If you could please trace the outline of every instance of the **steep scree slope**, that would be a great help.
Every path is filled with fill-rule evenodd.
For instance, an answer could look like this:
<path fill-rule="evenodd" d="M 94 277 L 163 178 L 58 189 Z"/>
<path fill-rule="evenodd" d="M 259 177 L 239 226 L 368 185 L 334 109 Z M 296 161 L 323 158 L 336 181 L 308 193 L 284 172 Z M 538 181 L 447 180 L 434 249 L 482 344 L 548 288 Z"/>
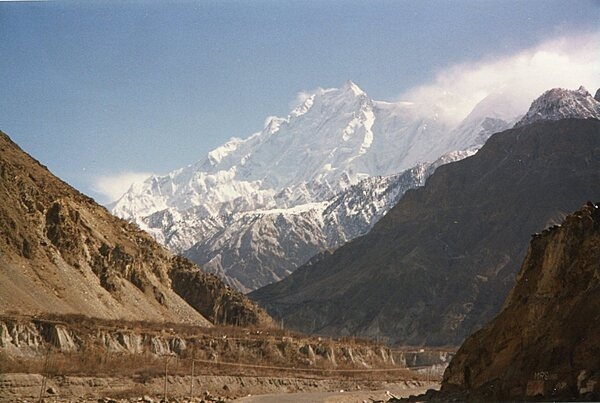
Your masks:
<path fill-rule="evenodd" d="M 144 232 L 133 225 L 110 215 L 108 211 L 55 177 L 44 167 L 25 153 L 4 134 L 0 132 L 0 313 L 16 313 L 29 315 L 41 313 L 68 314 L 82 314 L 98 318 L 160 321 L 189 322 L 210 326 L 210 321 L 245 324 L 257 324 L 269 321 L 268 315 L 240 294 L 230 289 L 214 276 L 205 273 L 185 259 L 173 255 Z"/>

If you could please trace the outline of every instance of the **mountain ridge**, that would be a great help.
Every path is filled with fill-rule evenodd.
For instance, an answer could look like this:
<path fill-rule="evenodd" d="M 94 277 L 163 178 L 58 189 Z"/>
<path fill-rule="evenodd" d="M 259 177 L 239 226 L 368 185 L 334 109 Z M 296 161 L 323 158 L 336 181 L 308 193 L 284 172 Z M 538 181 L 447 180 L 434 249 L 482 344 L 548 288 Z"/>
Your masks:
<path fill-rule="evenodd" d="M 594 118 L 598 119 L 600 116 L 600 101 L 592 96 L 582 85 L 576 90 L 571 90 L 560 88 L 554 88 L 545 92 L 532 103 L 530 108 L 523 118 L 516 123 L 515 127 L 527 125 L 539 120 L 557 120 L 567 118 Z"/>
<path fill-rule="evenodd" d="M 250 291 L 266 284 L 281 280 L 320 251 L 337 248 L 348 241 L 367 232 L 402 196 L 406 190 L 423 185 L 428 176 L 440 165 L 471 155 L 474 151 L 447 154 L 431 164 L 422 164 L 396 175 L 366 178 L 327 202 L 305 204 L 287 209 L 261 210 L 235 214 L 223 229 L 216 232 L 201 243 L 196 244 L 184 252 L 185 256 L 200 264 L 208 271 L 218 274 L 229 284 L 242 291 Z M 246 267 L 255 267 L 251 272 L 247 273 Z"/>
<path fill-rule="evenodd" d="M 375 337 L 393 343 L 442 345 L 459 343 L 498 311 L 518 268 L 515 262 L 522 260 L 528 235 L 541 227 L 555 223 L 586 200 L 600 196 L 600 122 L 594 119 L 567 119 L 559 121 L 540 121 L 493 135 L 474 156 L 438 168 L 423 187 L 408 191 L 395 207 L 365 235 L 341 247 L 330 255 L 298 269 L 285 279 L 249 294 L 278 320 L 282 320 L 290 327 L 307 332 Z"/>
<path fill-rule="evenodd" d="M 428 108 L 434 112 L 424 115 L 419 107 L 406 102 L 391 103 L 373 100 L 353 82 L 349 81 L 339 89 L 319 89 L 310 94 L 284 118 L 267 118 L 264 129 L 243 140 L 236 138 L 210 152 L 205 159 L 161 177 L 153 177 L 142 183 L 135 184 L 112 208 L 113 214 L 136 222 L 162 243 L 178 253 L 182 253 L 221 276 L 230 284 L 247 291 L 277 280 L 324 248 L 336 247 L 350 238 L 346 234 L 361 235 L 396 202 L 397 198 L 369 206 L 360 232 L 342 230 L 337 243 L 326 239 L 333 231 L 324 227 L 318 208 L 309 219 L 306 214 L 318 204 L 337 199 L 367 178 L 396 176 L 426 163 L 438 165 L 438 159 L 449 152 L 464 156 L 481 145 L 495 131 L 509 127 L 515 117 L 498 109 L 492 112 L 489 106 L 474 110 L 462 127 L 455 128 L 437 117 L 434 104 Z M 285 243 L 284 234 L 292 232 L 300 244 L 290 253 L 299 257 L 287 263 L 274 254 L 269 256 L 255 247 L 239 248 L 237 237 L 252 230 L 246 213 L 264 217 L 264 211 L 289 210 L 281 226 L 266 222 L 270 232 L 281 234 L 276 243 Z M 229 245 L 217 246 L 213 239 L 218 236 L 228 237 Z M 259 273 L 257 259 L 272 266 Z M 413 180 L 414 186 L 420 186 L 424 180 L 417 174 Z M 309 225 L 310 232 L 291 223 L 295 221 Z M 236 265 L 219 263 L 233 258 L 242 263 Z M 384 178 L 381 183 L 390 183 L 390 191 L 399 187 Z M 314 240 L 306 239 L 309 232 L 320 234 Z M 293 217 L 295 211 L 300 211 L 305 217 Z M 356 226 L 352 221 L 346 227 Z"/>

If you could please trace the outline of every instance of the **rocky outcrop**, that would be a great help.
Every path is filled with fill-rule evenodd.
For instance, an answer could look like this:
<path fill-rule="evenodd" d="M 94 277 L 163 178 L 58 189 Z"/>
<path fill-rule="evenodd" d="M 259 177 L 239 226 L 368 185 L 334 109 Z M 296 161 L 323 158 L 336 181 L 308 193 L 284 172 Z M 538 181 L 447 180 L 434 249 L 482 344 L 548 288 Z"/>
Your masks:
<path fill-rule="evenodd" d="M 6 321 L 0 321 L 0 348 L 8 353 L 12 355 L 34 355 L 40 349 L 43 344 L 43 338 L 40 330 L 32 322 Z"/>
<path fill-rule="evenodd" d="M 225 285 L 216 276 L 202 272 L 198 267 L 182 257 L 173 257 L 175 270 L 171 270 L 170 274 L 173 290 L 184 299 L 193 307 L 216 324 L 230 324 L 242 326 L 272 325 L 272 319 L 254 303 L 240 293 Z"/>
<path fill-rule="evenodd" d="M 447 396 L 456 393 L 473 398 L 503 400 L 541 397 L 545 400 L 572 399 L 599 400 L 600 393 L 600 205 L 589 203 L 580 210 L 566 217 L 563 223 L 534 235 L 515 284 L 508 297 L 500 314 L 481 330 L 466 340 L 453 359 L 444 376 L 442 390 Z"/>
<path fill-rule="evenodd" d="M 410 191 L 374 227 L 368 234 L 308 263 L 280 282 L 255 291 L 248 295 L 263 305 L 274 318 L 295 329 L 321 334 L 356 335 L 407 345 L 449 346 L 458 345 L 497 314 L 513 283 L 527 249 L 527 242 L 531 233 L 556 223 L 587 200 L 600 200 L 600 121 L 593 119 L 566 119 L 558 121 L 541 121 L 493 135 L 474 156 L 439 167 L 422 188 Z"/>
<path fill-rule="evenodd" d="M 437 365 L 447 365 L 451 360 L 454 355 L 454 351 L 419 349 L 417 350 L 399 351 L 394 353 L 395 361 L 404 366 L 412 368 L 415 367 L 429 367 Z"/>
<path fill-rule="evenodd" d="M 0 314 L 60 314 L 65 315 L 80 314 L 95 318 L 182 322 L 208 326 L 215 321 L 228 324 L 270 325 L 270 318 L 253 303 L 240 294 L 230 289 L 214 276 L 200 272 L 200 268 L 181 258 L 175 256 L 134 225 L 112 216 L 107 210 L 54 176 L 43 166 L 26 154 L 4 134 L 0 133 L 0 248 Z M 62 346 L 70 344 L 63 332 L 58 330 L 54 337 L 59 338 Z M 200 307 L 195 298 L 197 294 L 206 295 Z M 185 285 L 172 280 L 185 277 Z M 185 298 L 192 298 L 195 308 Z"/>
<path fill-rule="evenodd" d="M 42 356 L 50 350 L 59 353 L 69 353 L 88 352 L 96 350 L 108 353 L 120 353 L 137 354 L 150 353 L 158 355 L 181 355 L 186 348 L 186 341 L 176 335 L 166 335 L 155 332 L 143 331 L 138 332 L 113 329 L 77 329 L 67 324 L 49 320 L 37 319 L 28 320 L 4 318 L 0 320 L 0 350 L 11 356 L 22 357 L 31 357 Z"/>
<path fill-rule="evenodd" d="M 75 341 L 76 337 L 67 329 L 65 325 L 54 323 L 47 324 L 43 324 L 40 329 L 44 340 L 52 346 L 62 352 L 72 352 L 77 350 L 78 346 Z"/>
<path fill-rule="evenodd" d="M 535 100 L 526 114 L 515 125 L 515 127 L 521 127 L 535 122 L 541 120 L 557 120 L 569 118 L 589 118 L 600 119 L 600 101 L 594 97 L 582 86 L 575 90 L 571 90 L 560 88 L 555 88 L 547 91 Z"/>

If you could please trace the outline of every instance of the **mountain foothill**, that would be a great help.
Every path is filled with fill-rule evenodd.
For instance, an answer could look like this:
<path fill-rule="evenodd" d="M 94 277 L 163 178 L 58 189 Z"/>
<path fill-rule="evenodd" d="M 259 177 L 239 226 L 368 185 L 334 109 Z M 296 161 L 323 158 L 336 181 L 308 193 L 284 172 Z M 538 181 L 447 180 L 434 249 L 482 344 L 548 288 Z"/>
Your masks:
<path fill-rule="evenodd" d="M 262 309 L 213 275 L 203 272 L 199 267 L 167 250 L 135 225 L 114 217 L 104 208 L 51 174 L 45 167 L 25 153 L 5 134 L 0 132 L 0 311 L 4 315 L 80 315 L 110 320 L 118 320 L 185 323 L 211 327 L 216 323 L 252 325 L 268 324 L 271 319 Z"/>

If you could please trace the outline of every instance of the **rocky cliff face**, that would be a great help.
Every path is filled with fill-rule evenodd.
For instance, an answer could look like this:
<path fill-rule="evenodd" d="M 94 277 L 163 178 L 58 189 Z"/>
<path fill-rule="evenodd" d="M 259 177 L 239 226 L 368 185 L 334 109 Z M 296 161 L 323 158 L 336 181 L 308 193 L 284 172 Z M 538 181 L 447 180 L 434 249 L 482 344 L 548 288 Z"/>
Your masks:
<path fill-rule="evenodd" d="M 540 228 L 560 222 L 566 213 L 575 209 L 585 200 L 600 198 L 600 122 L 593 119 L 569 119 L 558 121 L 542 121 L 493 135 L 477 154 L 466 159 L 439 167 L 422 188 L 407 192 L 397 205 L 375 225 L 370 233 L 343 246 L 332 253 L 311 261 L 280 282 L 248 294 L 265 306 L 270 313 L 290 326 L 308 332 L 331 334 L 348 334 L 384 338 L 393 343 L 439 345 L 458 344 L 498 313 L 524 257 L 528 236 Z"/>
<path fill-rule="evenodd" d="M 266 314 L 240 294 L 228 288 L 213 276 L 202 272 L 198 267 L 172 254 L 135 226 L 110 215 L 108 211 L 55 177 L 45 168 L 26 154 L 4 134 L 0 132 L 0 309 L 0 313 L 15 313 L 29 315 L 42 313 L 65 314 L 81 314 L 93 317 L 117 319 L 187 322 L 208 326 L 213 322 L 248 324 L 266 323 L 270 320 Z"/>
<path fill-rule="evenodd" d="M 452 361 L 444 376 L 442 393 L 468 393 L 472 395 L 504 400 L 540 396 L 547 400 L 558 398 L 596 400 L 600 397 L 600 205 L 588 203 L 584 208 L 566 217 L 562 224 L 534 235 L 515 284 L 508 297 L 500 314 L 481 330 L 466 340 Z"/>

